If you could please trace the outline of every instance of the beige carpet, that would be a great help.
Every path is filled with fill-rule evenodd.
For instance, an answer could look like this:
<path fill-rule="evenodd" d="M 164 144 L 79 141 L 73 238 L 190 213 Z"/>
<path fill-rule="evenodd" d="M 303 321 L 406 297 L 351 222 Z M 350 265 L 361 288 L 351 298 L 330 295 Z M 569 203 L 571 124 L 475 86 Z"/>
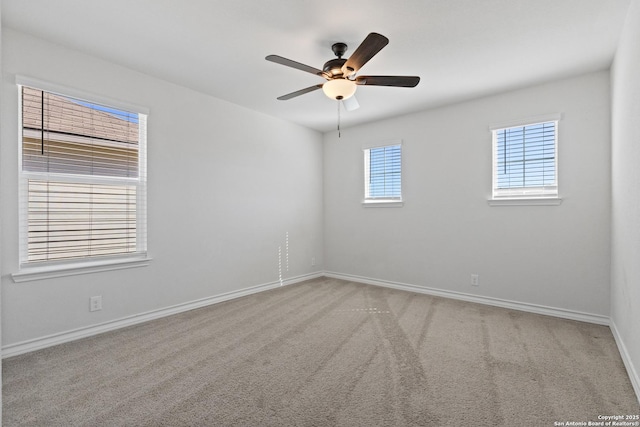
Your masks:
<path fill-rule="evenodd" d="M 3 364 L 3 425 L 62 426 L 443 426 L 553 426 L 555 422 L 598 421 L 598 415 L 639 414 L 640 409 L 609 328 L 605 327 L 331 279 L 319 279 L 269 291 L 5 360 Z"/>

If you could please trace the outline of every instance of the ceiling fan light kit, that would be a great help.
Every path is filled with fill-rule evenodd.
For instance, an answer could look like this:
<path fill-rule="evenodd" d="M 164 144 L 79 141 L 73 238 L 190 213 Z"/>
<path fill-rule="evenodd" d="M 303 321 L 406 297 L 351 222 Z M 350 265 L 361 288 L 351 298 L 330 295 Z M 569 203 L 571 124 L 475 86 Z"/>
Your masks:
<path fill-rule="evenodd" d="M 377 33 L 370 33 L 360 45 L 348 59 L 342 58 L 348 47 L 345 43 L 336 43 L 332 44 L 332 50 L 337 57 L 326 62 L 322 70 L 276 55 L 270 55 L 265 58 L 266 60 L 314 74 L 328 80 L 323 84 L 319 84 L 278 97 L 277 100 L 287 100 L 322 88 L 326 96 L 334 100 L 343 101 L 353 97 L 357 87 L 362 85 L 375 86 L 410 87 L 415 87 L 421 79 L 417 76 L 356 76 L 358 70 L 390 42 L 386 37 Z M 354 99 L 352 105 L 357 107 L 358 103 Z"/>
<path fill-rule="evenodd" d="M 330 80 L 323 84 L 322 87 L 323 91 L 327 97 L 336 100 L 343 100 L 347 99 L 351 97 L 355 94 L 357 86 L 355 82 L 347 79 L 341 78 Z"/>

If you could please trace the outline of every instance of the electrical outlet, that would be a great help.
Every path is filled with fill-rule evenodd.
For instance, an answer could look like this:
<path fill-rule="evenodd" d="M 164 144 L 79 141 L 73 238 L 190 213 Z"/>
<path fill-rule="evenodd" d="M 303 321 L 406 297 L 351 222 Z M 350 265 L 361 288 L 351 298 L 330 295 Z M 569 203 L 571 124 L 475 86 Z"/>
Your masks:
<path fill-rule="evenodd" d="M 311 266 L 315 266 L 316 264 L 316 262 L 315 257 L 312 257 L 311 260 Z"/>
<path fill-rule="evenodd" d="M 90 298 L 90 312 L 102 310 L 102 296 L 94 296 Z"/>
<path fill-rule="evenodd" d="M 479 275 L 477 274 L 471 274 L 471 285 L 474 286 L 479 286 Z"/>

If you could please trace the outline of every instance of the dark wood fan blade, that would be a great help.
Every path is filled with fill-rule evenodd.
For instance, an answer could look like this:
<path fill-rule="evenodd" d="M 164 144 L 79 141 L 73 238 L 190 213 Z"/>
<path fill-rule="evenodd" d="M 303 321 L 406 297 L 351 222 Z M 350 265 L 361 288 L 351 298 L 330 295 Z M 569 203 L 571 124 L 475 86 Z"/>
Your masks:
<path fill-rule="evenodd" d="M 361 85 L 389 86 L 398 87 L 416 87 L 420 80 L 420 77 L 416 76 L 358 76 L 355 80 L 356 84 Z"/>
<path fill-rule="evenodd" d="M 298 62 L 276 55 L 270 55 L 265 57 L 266 60 L 283 65 L 307 72 L 326 78 L 328 78 L 325 73 L 321 70 Z"/>
<path fill-rule="evenodd" d="M 319 84 L 303 89 L 284 95 L 277 98 L 279 100 L 287 100 L 322 88 L 323 84 Z"/>
<path fill-rule="evenodd" d="M 342 70 L 345 75 L 350 75 L 356 72 L 374 56 L 389 43 L 389 39 L 384 36 L 377 33 L 370 33 L 343 65 Z"/>

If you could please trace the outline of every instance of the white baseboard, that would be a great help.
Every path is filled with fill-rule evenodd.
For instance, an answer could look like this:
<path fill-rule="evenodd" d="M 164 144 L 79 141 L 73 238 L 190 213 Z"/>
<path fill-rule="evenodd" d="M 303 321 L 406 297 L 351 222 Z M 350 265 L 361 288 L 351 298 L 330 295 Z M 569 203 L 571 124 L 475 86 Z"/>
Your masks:
<path fill-rule="evenodd" d="M 494 306 L 556 317 L 609 326 L 609 317 L 601 315 L 587 313 L 559 308 L 526 303 L 495 298 L 439 289 L 389 281 L 369 278 L 360 276 L 325 271 L 324 275 L 328 277 L 378 286 L 448 298 Z"/>
<path fill-rule="evenodd" d="M 316 272 L 283 280 L 282 284 L 278 281 L 255 286 L 193 301 L 118 319 L 99 324 L 54 334 L 9 345 L 2 347 L 2 359 L 110 331 L 148 321 L 252 294 L 276 288 L 282 285 L 288 285 L 324 276 L 339 279 L 431 295 L 540 314 L 597 324 L 606 325 L 610 324 L 608 316 L 597 315 L 569 310 L 487 297 L 408 284 L 375 279 L 360 276 L 331 272 Z M 617 337 L 616 342 L 622 342 Z M 633 386 L 638 390 L 637 385 Z"/>
<path fill-rule="evenodd" d="M 267 283 L 210 297 L 200 299 L 168 307 L 134 315 L 90 326 L 54 334 L 9 345 L 2 347 L 2 359 L 6 358 L 95 335 L 125 327 L 176 314 L 248 295 L 324 276 L 322 271 L 308 274 L 290 278 L 279 281 Z"/>
<path fill-rule="evenodd" d="M 640 377 L 632 361 L 625 344 L 620 335 L 613 319 L 610 319 L 610 329 L 611 329 L 622 359 L 628 374 L 637 398 L 640 404 Z"/>

